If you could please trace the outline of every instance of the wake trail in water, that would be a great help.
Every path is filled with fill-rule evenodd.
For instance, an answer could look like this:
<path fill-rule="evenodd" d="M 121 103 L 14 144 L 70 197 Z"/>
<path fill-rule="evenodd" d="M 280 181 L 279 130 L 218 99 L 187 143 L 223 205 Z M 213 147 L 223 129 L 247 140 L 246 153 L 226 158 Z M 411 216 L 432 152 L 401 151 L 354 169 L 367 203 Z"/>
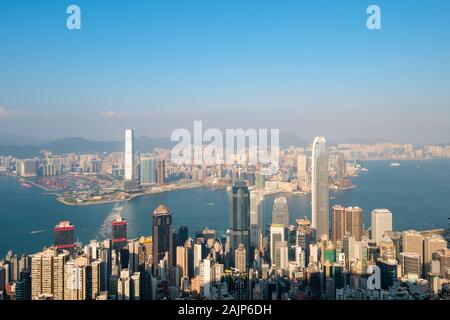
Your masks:
<path fill-rule="evenodd" d="M 115 217 L 120 216 L 123 209 L 123 207 L 120 203 L 116 203 L 111 211 L 105 219 L 102 224 L 98 232 L 97 237 L 98 239 L 103 240 L 109 238 L 110 238 L 111 232 L 111 223 Z"/>

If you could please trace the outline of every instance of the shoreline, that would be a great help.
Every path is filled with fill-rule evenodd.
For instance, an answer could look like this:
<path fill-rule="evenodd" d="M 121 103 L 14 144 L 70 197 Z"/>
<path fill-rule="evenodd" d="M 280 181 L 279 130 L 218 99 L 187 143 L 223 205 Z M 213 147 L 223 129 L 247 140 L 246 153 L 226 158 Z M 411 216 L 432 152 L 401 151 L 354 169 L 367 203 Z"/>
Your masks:
<path fill-rule="evenodd" d="M 90 201 L 79 203 L 75 203 L 69 202 L 63 199 L 59 196 L 55 199 L 59 202 L 65 205 L 72 206 L 91 206 L 107 204 L 114 203 L 120 203 L 129 201 L 139 197 L 163 193 L 167 192 L 187 190 L 191 189 L 206 188 L 212 188 L 208 185 L 198 184 L 191 185 L 181 186 L 172 189 L 152 190 L 150 191 L 132 194 L 128 198 L 124 199 L 98 200 L 100 201 Z"/>

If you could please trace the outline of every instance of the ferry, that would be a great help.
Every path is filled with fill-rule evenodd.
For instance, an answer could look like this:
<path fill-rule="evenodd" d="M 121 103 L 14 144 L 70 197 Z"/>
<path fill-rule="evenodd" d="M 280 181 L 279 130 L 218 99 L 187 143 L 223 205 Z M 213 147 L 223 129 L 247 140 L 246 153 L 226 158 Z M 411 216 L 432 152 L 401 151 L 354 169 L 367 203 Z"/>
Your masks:
<path fill-rule="evenodd" d="M 391 163 L 390 166 L 392 167 L 396 167 L 400 166 L 400 163 L 396 162 L 395 163 Z"/>

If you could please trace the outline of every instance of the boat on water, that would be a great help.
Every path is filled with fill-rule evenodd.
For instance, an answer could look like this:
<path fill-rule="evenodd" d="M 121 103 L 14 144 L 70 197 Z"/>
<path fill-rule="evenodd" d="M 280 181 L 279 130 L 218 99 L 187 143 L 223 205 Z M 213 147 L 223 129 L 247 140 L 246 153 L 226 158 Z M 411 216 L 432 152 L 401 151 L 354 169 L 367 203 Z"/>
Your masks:
<path fill-rule="evenodd" d="M 395 163 L 391 163 L 390 166 L 392 167 L 396 167 L 400 166 L 400 163 L 396 162 Z"/>
<path fill-rule="evenodd" d="M 27 189 L 31 189 L 32 187 L 33 186 L 28 183 L 24 182 L 21 183 L 22 187 L 23 187 Z"/>

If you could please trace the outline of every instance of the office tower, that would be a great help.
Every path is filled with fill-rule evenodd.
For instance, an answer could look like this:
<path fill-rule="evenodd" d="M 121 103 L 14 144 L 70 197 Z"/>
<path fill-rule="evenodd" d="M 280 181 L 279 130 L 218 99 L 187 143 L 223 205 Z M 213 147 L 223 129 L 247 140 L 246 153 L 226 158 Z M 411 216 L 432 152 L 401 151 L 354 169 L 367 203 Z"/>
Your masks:
<path fill-rule="evenodd" d="M 425 265 L 429 263 L 433 260 L 433 257 L 437 251 L 443 249 L 447 248 L 447 243 L 445 239 L 441 235 L 433 234 L 429 236 L 427 236 L 424 240 L 424 263 Z"/>
<path fill-rule="evenodd" d="M 397 277 L 398 262 L 397 262 L 395 253 L 392 250 L 388 249 L 383 252 L 381 257 L 377 259 L 376 264 L 380 269 L 381 289 L 386 290 L 393 285 Z"/>
<path fill-rule="evenodd" d="M 186 242 L 189 238 L 189 230 L 187 226 L 185 225 L 181 225 L 178 230 L 178 241 L 177 245 L 180 246 L 184 246 Z"/>
<path fill-rule="evenodd" d="M 54 246 L 58 249 L 71 249 L 75 247 L 74 238 L 74 227 L 75 226 L 71 225 L 69 221 L 63 221 L 54 227 Z"/>
<path fill-rule="evenodd" d="M 245 248 L 249 248 L 250 240 L 249 238 L 250 234 L 250 197 L 248 188 L 246 184 L 243 180 L 236 180 L 233 184 L 229 197 L 229 226 L 230 242 L 229 251 L 232 258 L 230 259 L 234 260 L 234 251 L 238 248 L 239 244 L 243 244 Z M 230 261 L 233 266 L 235 261 Z"/>
<path fill-rule="evenodd" d="M 361 241 L 363 218 L 363 212 L 361 208 L 357 207 L 351 207 L 345 208 L 341 206 L 337 205 L 332 208 L 333 209 L 332 216 L 332 239 L 335 244 L 338 241 L 342 241 L 344 236 L 346 232 L 350 233 L 355 239 L 357 241 Z"/>
<path fill-rule="evenodd" d="M 389 210 L 385 209 L 376 209 L 371 212 L 372 239 L 378 246 L 384 234 L 389 231 L 392 231 L 392 214 Z"/>
<path fill-rule="evenodd" d="M 240 244 L 236 250 L 235 251 L 235 267 L 239 272 L 244 273 L 247 271 L 247 266 L 246 268 L 247 262 L 246 264 L 247 256 L 246 249 L 243 244 Z"/>
<path fill-rule="evenodd" d="M 142 290 L 141 285 L 141 273 L 139 272 L 134 272 L 130 278 L 130 296 L 131 300 L 141 300 L 141 294 Z"/>
<path fill-rule="evenodd" d="M 435 254 L 435 260 L 439 261 L 440 267 L 440 277 L 445 278 L 449 278 L 450 276 L 450 249 L 446 248 L 438 250 L 437 250 Z"/>
<path fill-rule="evenodd" d="M 112 238 L 113 247 L 115 250 L 119 250 L 124 246 L 127 244 L 127 223 L 124 219 L 119 216 L 117 216 L 112 220 L 111 225 L 111 240 Z"/>
<path fill-rule="evenodd" d="M 300 246 L 305 252 L 306 256 L 307 259 L 308 257 L 307 253 L 309 249 L 309 245 L 312 240 L 312 236 L 311 223 L 309 219 L 308 218 L 305 218 L 301 219 L 296 219 L 296 246 Z"/>
<path fill-rule="evenodd" d="M 91 286 L 92 280 L 92 271 L 91 267 L 88 263 L 87 258 L 83 257 L 79 257 L 74 260 L 67 262 L 65 265 L 64 282 L 65 280 L 64 296 L 64 300 L 86 300 L 91 299 L 92 290 Z"/>
<path fill-rule="evenodd" d="M 200 274 L 200 265 L 202 258 L 202 245 L 198 243 L 195 243 L 193 248 L 194 252 L 194 264 L 193 262 L 194 270 L 194 274 L 195 276 Z"/>
<path fill-rule="evenodd" d="M 403 252 L 400 254 L 402 270 L 402 275 L 421 278 L 422 273 L 422 258 L 419 254 L 415 253 Z"/>
<path fill-rule="evenodd" d="M 395 244 L 391 237 L 387 234 L 385 234 L 380 241 L 379 248 L 379 255 L 382 256 L 383 256 L 384 252 L 388 251 L 394 253 L 395 257 L 394 256 L 395 260 L 397 257 L 396 253 L 397 253 Z"/>
<path fill-rule="evenodd" d="M 134 131 L 131 129 L 126 129 L 125 134 L 125 172 L 124 179 L 128 181 L 130 181 L 134 180 L 135 176 L 134 175 L 134 163 L 135 165 L 134 158 Z"/>
<path fill-rule="evenodd" d="M 275 245 L 274 262 L 271 263 L 275 266 L 276 270 L 287 270 L 288 268 L 288 250 L 287 241 L 276 241 L 274 247 Z"/>
<path fill-rule="evenodd" d="M 289 227 L 289 212 L 288 208 L 287 199 L 284 197 L 276 197 L 274 201 L 272 215 L 272 224 L 278 224 L 282 225 L 287 228 Z"/>
<path fill-rule="evenodd" d="M 344 235 L 343 244 L 343 249 L 345 256 L 347 270 L 350 266 L 352 262 L 356 260 L 357 251 L 356 248 L 356 243 L 355 239 L 348 233 Z"/>
<path fill-rule="evenodd" d="M 128 242 L 128 253 L 129 257 L 128 259 L 128 263 L 127 267 L 131 274 L 138 271 L 143 269 L 144 259 L 143 261 L 144 256 L 143 247 L 140 242 L 139 239 L 133 239 Z"/>
<path fill-rule="evenodd" d="M 159 262 L 164 258 L 166 253 L 168 253 L 168 262 L 169 266 L 172 266 L 172 249 L 173 243 L 172 232 L 173 234 L 172 225 L 172 213 L 170 209 L 163 205 L 161 205 L 153 211 L 153 224 L 152 222 L 153 229 L 153 269 L 154 275 L 158 268 Z"/>
<path fill-rule="evenodd" d="M 270 227 L 270 256 L 272 267 L 275 263 L 275 254 L 276 246 L 277 242 L 285 241 L 286 235 L 286 230 L 283 225 L 279 225 L 273 224 Z"/>
<path fill-rule="evenodd" d="M 403 231 L 403 252 L 408 253 L 414 253 L 420 256 L 421 258 L 421 263 L 423 263 L 423 259 L 424 255 L 423 252 L 424 248 L 424 239 L 422 235 L 418 232 L 414 230 Z M 421 274 L 418 275 L 421 276 Z"/>
<path fill-rule="evenodd" d="M 305 251 L 301 246 L 296 245 L 295 248 L 295 262 L 296 262 L 298 267 L 302 268 L 306 266 L 306 262 Z"/>
<path fill-rule="evenodd" d="M 176 266 L 178 266 L 180 270 L 180 276 L 185 278 L 188 274 L 188 262 L 187 251 L 185 247 L 183 246 L 177 246 L 176 249 Z"/>
<path fill-rule="evenodd" d="M 312 228 L 315 229 L 318 237 L 324 234 L 329 235 L 329 196 L 328 173 L 328 155 L 325 137 L 316 137 L 313 143 L 312 156 Z"/>
<path fill-rule="evenodd" d="M 157 163 L 156 173 L 157 171 L 157 184 L 160 185 L 164 184 L 165 182 L 165 160 L 161 159 L 158 159 L 156 165 Z"/>
<path fill-rule="evenodd" d="M 157 163 L 156 159 L 150 158 L 145 158 L 140 160 L 140 184 L 144 186 L 146 186 L 153 185 L 157 183 L 157 168 L 156 163 Z"/>
<path fill-rule="evenodd" d="M 259 190 L 252 190 L 250 193 L 250 230 L 251 228 L 250 235 L 250 249 L 260 249 L 261 245 L 262 238 L 264 230 L 264 200 L 265 198 L 263 193 Z"/>
<path fill-rule="evenodd" d="M 200 277 L 201 291 L 206 299 L 210 299 L 211 289 L 211 260 L 208 258 L 204 258 L 206 259 L 203 259 L 200 265 Z"/>

